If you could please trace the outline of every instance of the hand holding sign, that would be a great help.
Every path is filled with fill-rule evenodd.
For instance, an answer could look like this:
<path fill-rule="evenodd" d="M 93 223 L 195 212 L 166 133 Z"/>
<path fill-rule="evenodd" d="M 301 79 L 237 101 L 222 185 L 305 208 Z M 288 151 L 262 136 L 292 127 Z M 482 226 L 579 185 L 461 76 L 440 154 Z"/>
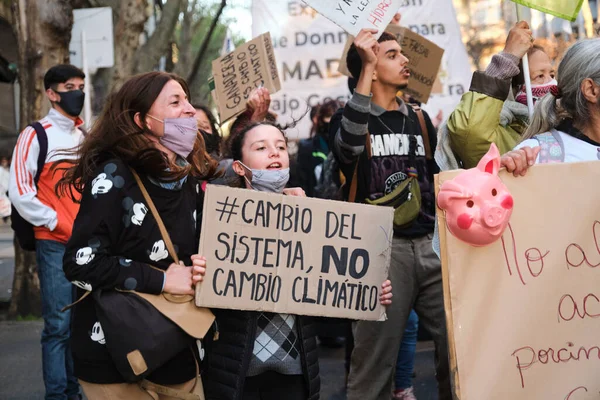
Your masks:
<path fill-rule="evenodd" d="M 254 89 L 264 87 L 271 93 L 276 93 L 281 87 L 270 34 L 265 33 L 240 46 L 230 53 L 212 62 L 212 66 L 215 88 L 215 96 L 218 106 L 221 122 L 226 121 L 244 112 L 247 106 L 247 101 Z"/>
<path fill-rule="evenodd" d="M 268 113 L 271 100 L 270 94 L 268 89 L 263 87 L 258 88 L 253 90 L 250 95 L 248 99 L 247 105 L 247 109 L 251 112 L 251 121 L 264 121 Z"/>
<path fill-rule="evenodd" d="M 372 72 L 377 63 L 377 59 L 379 48 L 379 44 L 375 35 L 378 31 L 374 29 L 362 29 L 354 40 L 354 44 L 361 59 L 363 71 L 367 71 Z"/>
<path fill-rule="evenodd" d="M 380 304 L 385 305 L 391 305 L 392 303 L 392 296 L 393 298 L 392 289 L 392 285 L 390 280 L 387 280 L 383 282 L 382 287 L 382 291 L 380 297 Z"/>
<path fill-rule="evenodd" d="M 533 41 L 532 32 L 527 22 L 525 21 L 519 21 L 510 31 L 507 38 L 503 52 L 511 54 L 521 59 L 526 54 L 533 45 Z"/>
<path fill-rule="evenodd" d="M 520 149 L 511 151 L 503 155 L 501 159 L 501 166 L 504 167 L 515 176 L 525 176 L 526 173 L 529 167 L 534 165 L 541 147 L 531 148 L 527 146 Z"/>
<path fill-rule="evenodd" d="M 206 271 L 206 258 L 197 254 L 191 256 L 193 270 L 192 271 L 192 275 L 193 283 L 196 284 L 202 281 Z"/>

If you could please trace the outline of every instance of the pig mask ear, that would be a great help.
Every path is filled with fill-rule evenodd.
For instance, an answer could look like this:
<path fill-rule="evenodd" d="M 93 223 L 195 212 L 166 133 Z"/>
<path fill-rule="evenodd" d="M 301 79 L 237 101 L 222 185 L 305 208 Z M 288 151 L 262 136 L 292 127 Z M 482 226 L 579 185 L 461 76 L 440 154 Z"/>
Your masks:
<path fill-rule="evenodd" d="M 477 169 L 485 173 L 488 173 L 493 175 L 497 175 L 500 168 L 500 154 L 498 149 L 496 145 L 492 143 L 488 152 L 483 157 L 477 165 Z"/>
<path fill-rule="evenodd" d="M 472 197 L 472 194 L 467 188 L 453 180 L 449 180 L 444 182 L 441 186 L 438 194 L 437 201 L 439 208 L 444 209 L 444 210 L 448 209 L 453 199 L 468 199 Z"/>

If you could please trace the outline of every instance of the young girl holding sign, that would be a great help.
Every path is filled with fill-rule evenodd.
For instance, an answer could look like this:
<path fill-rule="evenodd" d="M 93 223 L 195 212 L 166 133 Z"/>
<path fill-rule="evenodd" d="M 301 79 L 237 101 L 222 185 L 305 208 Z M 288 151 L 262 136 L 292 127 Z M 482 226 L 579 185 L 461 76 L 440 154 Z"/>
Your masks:
<path fill-rule="evenodd" d="M 232 310 L 215 310 L 219 332 L 218 340 L 207 343 L 207 355 L 203 381 L 207 398 L 256 400 L 279 399 L 297 400 L 318 399 L 320 385 L 315 326 L 310 317 L 286 314 Z M 287 140 L 283 132 L 273 124 L 261 122 L 248 125 L 231 139 L 231 153 L 234 161 L 232 166 L 239 179 L 239 186 L 251 189 L 298 196 L 305 196 L 301 188 L 284 189 L 289 179 L 289 155 L 287 149 Z M 391 281 L 384 281 L 379 301 L 384 305 L 391 304 Z"/>

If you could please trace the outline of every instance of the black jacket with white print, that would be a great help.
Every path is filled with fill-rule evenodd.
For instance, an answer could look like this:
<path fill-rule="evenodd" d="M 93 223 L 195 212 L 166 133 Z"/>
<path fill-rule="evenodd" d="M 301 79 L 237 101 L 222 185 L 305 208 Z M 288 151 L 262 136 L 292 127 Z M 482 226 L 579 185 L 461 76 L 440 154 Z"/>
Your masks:
<path fill-rule="evenodd" d="M 64 261 L 64 270 L 68 279 L 78 287 L 78 297 L 88 290 L 121 288 L 154 294 L 161 293 L 165 274 L 151 266 L 166 270 L 173 261 L 169 255 L 157 225 L 130 170 L 122 161 L 115 159 L 103 163 L 95 174 L 95 179 L 86 185 L 81 201 L 80 209 L 74 224 L 72 237 L 67 245 Z M 200 229 L 203 195 L 196 180 L 189 176 L 180 190 L 170 190 L 151 183 L 143 174 L 141 178 L 163 220 L 180 259 L 187 265 L 191 265 L 191 255 L 197 253 Z M 95 383 L 119 383 L 124 381 L 116 369 L 105 347 L 106 338 L 96 315 L 92 297 L 88 297 L 74 307 L 71 342 L 76 376 L 85 381 Z M 190 350 L 185 350 L 149 376 L 149 380 L 161 384 L 178 384 L 192 379 L 195 374 L 195 363 Z"/>

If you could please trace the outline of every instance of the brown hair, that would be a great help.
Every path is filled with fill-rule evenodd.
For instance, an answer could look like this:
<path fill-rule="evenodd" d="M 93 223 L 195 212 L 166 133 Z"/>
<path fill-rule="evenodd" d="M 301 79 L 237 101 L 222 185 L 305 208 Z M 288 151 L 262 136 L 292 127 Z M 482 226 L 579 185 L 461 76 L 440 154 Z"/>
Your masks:
<path fill-rule="evenodd" d="M 243 156 L 242 151 L 246 134 L 253 129 L 260 126 L 272 126 L 278 129 L 281 132 L 286 144 L 288 139 L 282 127 L 270 121 L 264 120 L 266 121 L 254 122 L 246 125 L 232 136 L 228 143 L 229 147 L 229 153 L 233 161 L 242 161 Z M 244 178 L 236 175 L 228 184 L 235 187 L 244 187 Z"/>
<path fill-rule="evenodd" d="M 319 107 L 317 113 L 316 112 L 317 121 L 311 130 L 310 137 L 314 137 L 316 133 L 327 136 L 329 132 L 327 131 L 323 132 L 322 129 L 326 124 L 324 120 L 328 117 L 330 118 L 339 110 L 337 109 L 343 108 L 344 104 L 342 102 L 332 99 L 322 103 Z"/>
<path fill-rule="evenodd" d="M 215 173 L 218 165 L 206 152 L 202 135 L 198 133 L 194 149 L 187 159 L 188 165 L 180 166 L 170 162 L 166 155 L 154 146 L 143 134 L 147 133 L 152 134 L 146 126 L 139 128 L 133 117 L 139 112 L 141 121 L 145 121 L 148 112 L 165 85 L 172 80 L 178 81 L 189 98 L 189 89 L 185 81 L 175 74 L 160 72 L 148 72 L 131 77 L 117 92 L 111 95 L 97 120 L 79 147 L 65 153 L 76 155 L 76 159 L 60 161 L 70 163 L 70 167 L 56 168 L 58 164 L 54 164 L 54 168 L 64 170 L 65 174 L 58 182 L 56 190 L 59 195 L 69 194 L 74 200 L 73 190 L 82 194 L 85 185 L 91 181 L 99 165 L 112 158 L 118 158 L 141 174 L 149 175 L 164 181 L 176 181 L 190 174 L 199 178 L 208 179 Z"/>

